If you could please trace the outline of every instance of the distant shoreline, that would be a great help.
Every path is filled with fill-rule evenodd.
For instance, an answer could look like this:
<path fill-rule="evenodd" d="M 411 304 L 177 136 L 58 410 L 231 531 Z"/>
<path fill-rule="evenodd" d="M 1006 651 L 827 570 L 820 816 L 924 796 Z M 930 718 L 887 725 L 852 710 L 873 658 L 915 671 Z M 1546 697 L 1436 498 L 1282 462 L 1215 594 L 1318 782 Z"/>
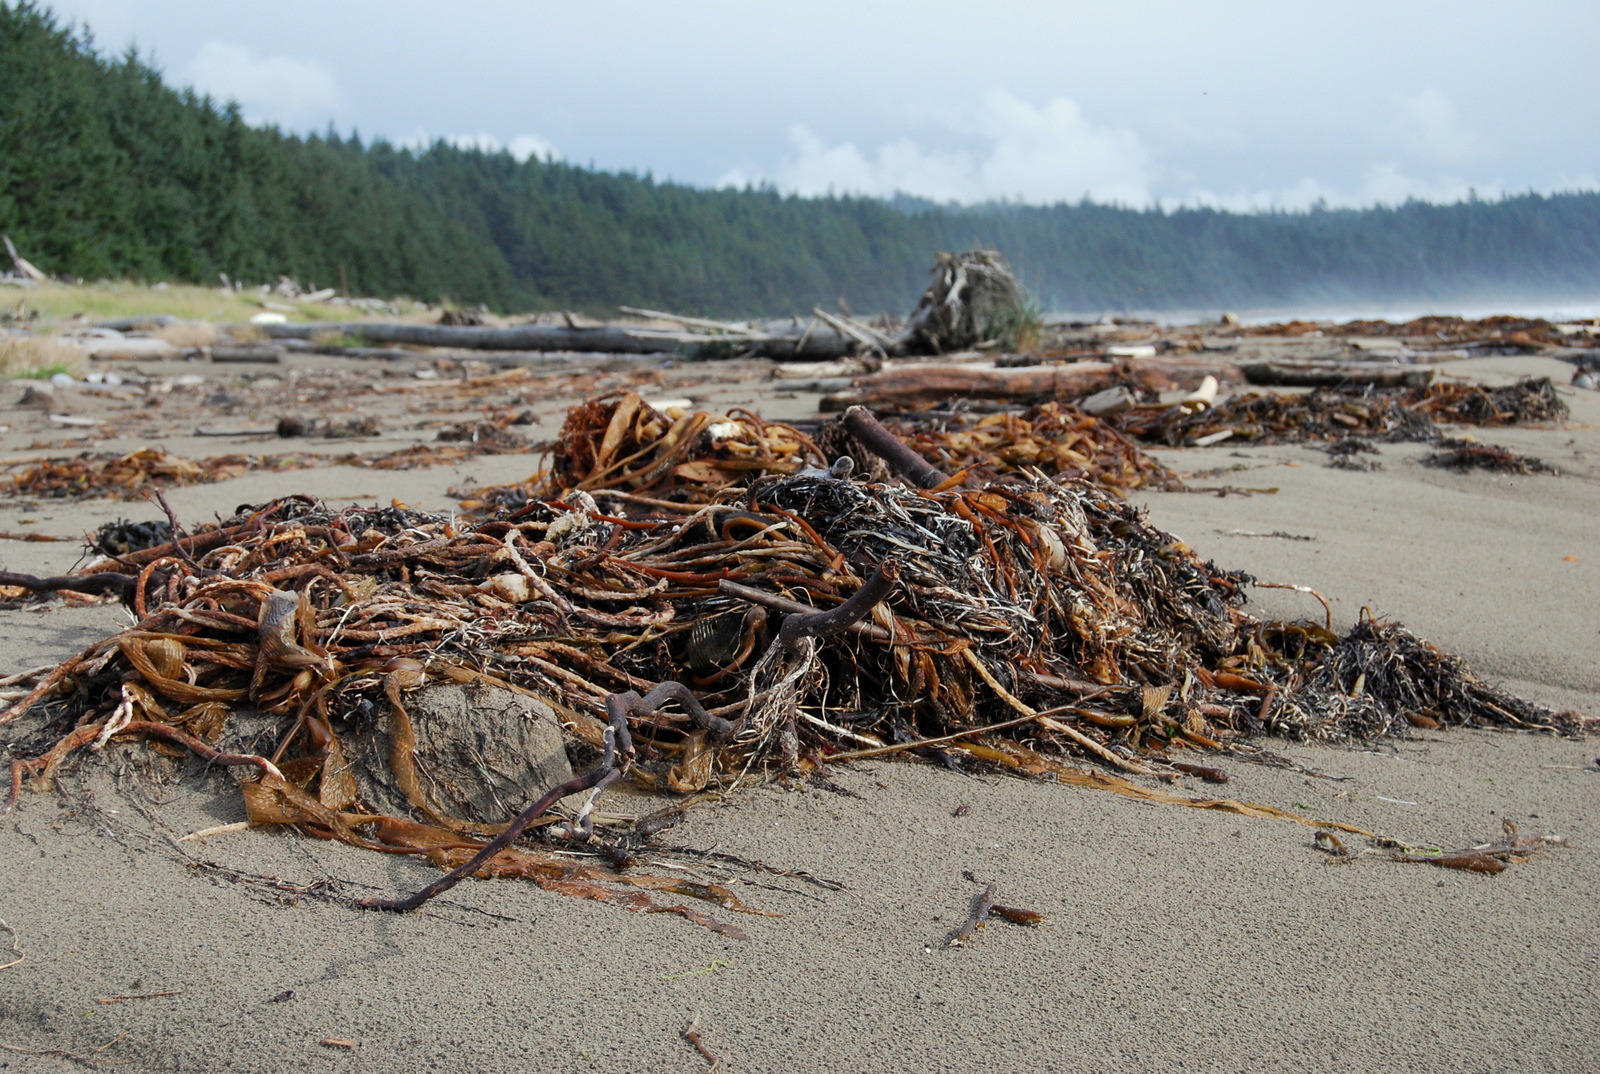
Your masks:
<path fill-rule="evenodd" d="M 1229 310 L 1245 325 L 1261 325 L 1293 321 L 1345 323 L 1353 321 L 1378 320 L 1400 323 L 1431 316 L 1479 320 L 1494 316 L 1508 316 L 1556 322 L 1583 321 L 1600 318 L 1600 293 L 1592 296 L 1498 301 L 1488 295 L 1462 299 L 1406 300 L 1393 306 L 1370 303 L 1313 303 L 1263 307 L 1244 305 Z M 1137 309 L 1092 311 L 1054 310 L 1043 315 L 1046 324 L 1089 323 L 1106 316 L 1171 325 L 1205 324 L 1217 321 L 1224 310 L 1207 308 L 1171 309 Z"/>

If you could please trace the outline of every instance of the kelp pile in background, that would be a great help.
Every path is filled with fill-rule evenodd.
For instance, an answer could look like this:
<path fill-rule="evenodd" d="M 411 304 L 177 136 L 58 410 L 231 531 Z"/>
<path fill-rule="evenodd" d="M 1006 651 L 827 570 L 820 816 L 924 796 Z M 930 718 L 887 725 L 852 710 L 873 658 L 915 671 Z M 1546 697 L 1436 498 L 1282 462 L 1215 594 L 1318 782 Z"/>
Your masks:
<path fill-rule="evenodd" d="M 1560 421 L 1569 414 L 1549 378 L 1527 378 L 1497 389 L 1454 382 L 1437 382 L 1424 388 L 1381 389 L 1354 387 L 1345 390 L 1323 388 L 1302 394 L 1246 392 L 1205 408 L 1155 405 L 1140 406 L 1110 419 L 1121 430 L 1145 442 L 1175 446 L 1191 445 L 1223 434 L 1242 441 L 1258 443 L 1332 442 L 1353 436 L 1380 440 L 1426 442 L 1443 438 L 1437 423 L 1495 426 Z"/>

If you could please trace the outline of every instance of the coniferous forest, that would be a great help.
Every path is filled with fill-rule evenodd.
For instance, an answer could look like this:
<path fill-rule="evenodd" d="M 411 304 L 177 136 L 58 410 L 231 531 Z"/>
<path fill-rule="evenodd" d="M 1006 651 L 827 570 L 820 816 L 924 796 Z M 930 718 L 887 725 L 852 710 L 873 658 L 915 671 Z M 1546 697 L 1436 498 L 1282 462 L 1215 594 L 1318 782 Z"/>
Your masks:
<path fill-rule="evenodd" d="M 856 197 L 802 198 L 767 189 L 709 190 L 439 143 L 421 153 L 340 135 L 302 136 L 249 126 L 235 107 L 172 88 L 138 55 L 102 56 L 89 39 L 32 2 L 0 6 L 0 224 L 38 267 L 61 276 L 207 282 L 222 272 L 246 282 L 267 282 L 281 273 L 325 286 L 347 282 L 352 294 L 405 295 L 508 309 L 567 307 L 600 311 L 626 304 L 723 315 L 791 313 L 844 298 L 857 312 L 908 310 L 924 283 L 934 251 L 983 244 L 1005 252 L 1044 307 L 1071 310 L 1193 308 L 1600 293 L 1600 193 L 1528 195 L 1450 204 L 1241 214 L 1209 209 L 1141 210 L 1094 204 L 949 206 Z"/>

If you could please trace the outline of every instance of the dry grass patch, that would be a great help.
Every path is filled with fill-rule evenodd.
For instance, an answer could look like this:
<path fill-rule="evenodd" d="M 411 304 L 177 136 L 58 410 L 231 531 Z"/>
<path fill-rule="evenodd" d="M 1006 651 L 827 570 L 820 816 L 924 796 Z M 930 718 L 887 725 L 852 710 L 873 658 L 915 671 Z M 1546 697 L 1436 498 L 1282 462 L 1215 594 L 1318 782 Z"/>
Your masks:
<path fill-rule="evenodd" d="M 80 378 L 87 363 L 87 352 L 70 342 L 46 336 L 31 337 L 0 337 L 0 377 L 13 379 L 47 377 L 60 371 Z"/>
<path fill-rule="evenodd" d="M 215 325 L 202 321 L 191 321 L 172 324 L 153 330 L 149 334 L 181 349 L 213 346 L 217 341 L 219 334 Z"/>

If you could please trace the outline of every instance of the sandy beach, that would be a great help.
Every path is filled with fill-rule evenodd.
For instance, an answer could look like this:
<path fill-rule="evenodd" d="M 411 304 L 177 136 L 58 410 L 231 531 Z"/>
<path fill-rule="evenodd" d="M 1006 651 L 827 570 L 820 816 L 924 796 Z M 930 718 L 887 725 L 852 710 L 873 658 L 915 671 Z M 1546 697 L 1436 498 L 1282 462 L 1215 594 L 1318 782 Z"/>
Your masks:
<path fill-rule="evenodd" d="M 1148 803 L 1074 787 L 877 759 L 829 769 L 836 786 L 759 787 L 696 806 L 662 844 L 762 861 L 770 872 L 685 853 L 670 859 L 690 877 L 730 884 L 749 906 L 783 916 L 740 916 L 742 943 L 666 915 L 638 915 L 509 880 L 467 883 L 410 917 L 354 910 L 337 898 L 410 890 L 438 874 L 423 861 L 375 854 L 282 831 L 242 831 L 176 844 L 170 839 L 245 818 L 236 788 L 222 775 L 159 786 L 142 777 L 141 746 L 117 746 L 64 776 L 61 796 L 29 793 L 0 825 L 0 913 L 25 960 L 0 971 L 0 1068 L 24 1071 L 707 1071 L 711 1065 L 679 1032 L 691 1022 L 722 1070 L 1578 1071 L 1600 1069 L 1600 744 L 1540 736 L 1455 729 L 1365 747 L 1264 743 L 1291 765 L 1228 763 L 1230 796 L 1449 849 L 1500 839 L 1502 821 L 1564 839 L 1493 877 L 1370 856 L 1342 864 L 1315 850 L 1308 825 Z M 1421 466 L 1421 445 L 1384 445 L 1376 472 L 1336 471 L 1311 447 L 1216 447 L 1156 453 L 1182 473 L 1226 472 L 1191 483 L 1277 489 L 1273 494 L 1141 493 L 1153 521 L 1226 567 L 1319 590 L 1343 630 L 1365 609 L 1397 619 L 1507 688 L 1555 707 L 1600 713 L 1600 393 L 1573 392 L 1566 427 L 1473 430 L 1478 437 L 1545 459 L 1559 476 L 1460 474 Z M 450 487 L 526 478 L 534 457 L 485 455 L 455 465 L 390 474 L 343 465 L 247 476 L 170 492 L 178 517 L 194 523 L 287 492 L 451 510 Z M 119 606 L 49 604 L 0 611 L 0 674 L 58 661 L 128 623 Z M 0 530 L 75 536 L 115 517 L 158 518 L 151 503 L 92 500 L 0 505 Z M 672 370 L 656 389 L 790 417 L 815 414 L 816 395 L 777 396 L 756 374 L 709 389 Z M 1046 915 L 1033 929 L 995 921 L 961 949 L 947 944 L 987 882 L 1004 902 Z M 1525 374 L 1568 378 L 1571 366 L 1536 357 L 1456 361 L 1450 371 L 1495 384 Z M 4 542 L 5 568 L 40 573 L 72 567 L 78 544 Z M 1262 615 L 1321 616 L 1311 596 L 1261 589 L 1251 599 Z M 22 451 L 38 413 L 12 407 L 5 451 Z M 641 815 L 658 803 L 621 789 L 601 800 L 614 813 Z M 192 457 L 239 447 L 174 435 L 167 448 Z M 552 435 L 569 397 L 540 399 L 541 435 Z M 1178 789 L 1199 797 L 1213 792 L 1189 778 Z"/>

